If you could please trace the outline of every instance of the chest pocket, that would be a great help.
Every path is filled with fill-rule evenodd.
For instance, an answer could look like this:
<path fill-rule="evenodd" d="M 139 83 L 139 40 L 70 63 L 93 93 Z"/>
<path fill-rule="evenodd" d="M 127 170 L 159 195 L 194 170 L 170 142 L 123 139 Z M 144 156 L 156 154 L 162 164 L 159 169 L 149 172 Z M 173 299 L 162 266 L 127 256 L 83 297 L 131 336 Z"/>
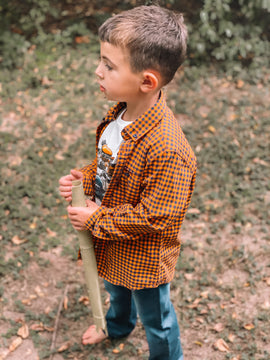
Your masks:
<path fill-rule="evenodd" d="M 124 169 L 123 173 L 119 182 L 117 191 L 119 191 L 119 196 L 123 199 L 124 203 L 128 203 L 134 205 L 134 206 L 139 202 L 142 182 L 142 175 L 138 172 L 134 170 L 131 166 L 126 166 Z"/>

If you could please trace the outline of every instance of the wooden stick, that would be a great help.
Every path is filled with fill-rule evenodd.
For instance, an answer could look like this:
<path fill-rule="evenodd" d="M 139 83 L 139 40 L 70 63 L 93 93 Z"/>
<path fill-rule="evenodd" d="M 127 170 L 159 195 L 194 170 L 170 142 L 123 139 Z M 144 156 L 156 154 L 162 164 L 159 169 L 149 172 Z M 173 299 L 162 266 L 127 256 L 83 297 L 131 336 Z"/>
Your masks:
<path fill-rule="evenodd" d="M 64 302 L 68 292 L 69 285 L 66 285 L 64 293 L 59 304 L 59 305 L 58 309 L 54 326 L 54 331 L 53 333 L 51 346 L 50 351 L 52 351 L 55 349 L 55 345 L 57 333 L 58 326 L 61 312 L 62 311 Z M 50 356 L 49 360 L 52 360 L 54 356 L 53 352 Z"/>
<path fill-rule="evenodd" d="M 94 322 L 96 326 L 97 332 L 101 329 L 107 334 L 107 329 L 105 317 L 103 311 L 99 282 L 96 260 L 92 238 L 90 231 L 86 230 L 77 232 L 80 246 L 80 250 L 82 258 L 85 276 L 86 287 L 88 291 L 88 295 L 92 311 Z M 76 180 L 72 182 L 72 206 L 84 207 L 86 206 L 85 197 L 82 181 Z"/>

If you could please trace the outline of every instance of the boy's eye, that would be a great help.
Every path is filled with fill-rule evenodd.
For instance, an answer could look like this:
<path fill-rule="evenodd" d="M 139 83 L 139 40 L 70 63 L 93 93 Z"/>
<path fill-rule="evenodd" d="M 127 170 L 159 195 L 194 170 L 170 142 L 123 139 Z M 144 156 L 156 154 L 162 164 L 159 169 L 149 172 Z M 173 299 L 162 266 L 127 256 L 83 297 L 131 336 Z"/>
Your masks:
<path fill-rule="evenodd" d="M 110 71 L 112 70 L 112 68 L 109 64 L 105 63 L 105 67 Z"/>

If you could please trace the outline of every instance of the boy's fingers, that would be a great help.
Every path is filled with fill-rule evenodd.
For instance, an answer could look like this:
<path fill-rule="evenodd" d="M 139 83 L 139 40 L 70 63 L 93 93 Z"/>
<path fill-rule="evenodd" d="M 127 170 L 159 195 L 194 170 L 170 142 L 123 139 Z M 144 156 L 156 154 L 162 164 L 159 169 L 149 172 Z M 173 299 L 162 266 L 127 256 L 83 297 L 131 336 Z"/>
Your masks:
<path fill-rule="evenodd" d="M 73 207 L 69 205 L 67 208 L 68 213 L 71 214 L 73 213 L 73 209 L 75 209 Z"/>
<path fill-rule="evenodd" d="M 77 179 L 83 179 L 83 173 L 80 172 L 80 171 L 73 169 L 70 171 L 71 175 Z"/>
<path fill-rule="evenodd" d="M 67 208 L 68 213 L 71 215 L 76 215 L 80 209 L 81 208 L 75 207 L 73 207 L 69 205 Z"/>
<path fill-rule="evenodd" d="M 59 186 L 59 191 L 63 193 L 71 193 L 71 189 L 72 190 L 71 186 L 66 186 L 62 184 L 62 185 Z"/>
<path fill-rule="evenodd" d="M 62 182 L 63 184 L 71 186 L 72 184 L 73 177 L 70 175 L 66 178 L 62 180 L 64 181 Z"/>

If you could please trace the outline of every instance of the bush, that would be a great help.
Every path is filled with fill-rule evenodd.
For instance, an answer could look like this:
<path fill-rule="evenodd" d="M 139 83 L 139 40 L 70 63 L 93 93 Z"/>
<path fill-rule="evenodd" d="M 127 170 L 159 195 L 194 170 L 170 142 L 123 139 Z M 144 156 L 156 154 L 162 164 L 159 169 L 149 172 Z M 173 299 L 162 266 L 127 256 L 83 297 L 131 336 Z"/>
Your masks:
<path fill-rule="evenodd" d="M 264 68 L 268 68 L 270 48 L 269 44 L 270 36 L 268 25 L 270 21 L 270 0 L 254 0 L 250 1 L 242 0 L 193 0 L 189 1 L 165 0 L 153 1 L 149 0 L 101 1 L 86 0 L 82 3 L 74 0 L 63 0 L 56 2 L 49 0 L 26 0 L 22 2 L 18 0 L 0 0 L 0 66 L 5 67 L 21 66 L 23 59 L 23 55 L 31 44 L 42 46 L 48 42 L 64 46 L 74 44 L 75 36 L 90 36 L 90 31 L 95 31 L 102 21 L 110 14 L 105 12 L 117 11 L 145 3 L 149 4 L 158 2 L 162 5 L 184 12 L 188 21 L 190 32 L 188 60 L 191 66 L 200 66 L 204 64 L 217 63 L 221 69 L 233 76 L 240 75 L 244 68 L 248 68 L 257 78 Z"/>
<path fill-rule="evenodd" d="M 7 31 L 0 34 L 0 62 L 2 66 L 8 68 L 12 68 L 15 66 L 21 66 L 23 63 L 24 55 L 30 45 L 29 41 L 26 41 L 24 37 L 18 34 Z"/>
<path fill-rule="evenodd" d="M 205 0 L 202 8 L 199 13 L 200 19 L 196 22 L 190 25 L 190 58 L 192 64 L 198 64 L 198 61 L 204 62 L 208 62 L 212 60 L 220 64 L 222 68 L 233 75 L 239 74 L 243 68 L 248 67 L 251 69 L 261 69 L 269 66 L 269 55 L 270 51 L 269 42 L 270 35 L 269 31 L 270 11 L 270 0 L 249 1 L 241 0 Z"/>
<path fill-rule="evenodd" d="M 8 1 L 0 0 L 0 62 L 3 68 L 4 67 L 10 68 L 23 65 L 24 55 L 36 36 L 44 36 L 45 34 L 44 23 L 48 16 L 58 16 L 55 8 L 51 7 L 49 0 L 27 0 L 22 2 L 14 0 Z"/>

